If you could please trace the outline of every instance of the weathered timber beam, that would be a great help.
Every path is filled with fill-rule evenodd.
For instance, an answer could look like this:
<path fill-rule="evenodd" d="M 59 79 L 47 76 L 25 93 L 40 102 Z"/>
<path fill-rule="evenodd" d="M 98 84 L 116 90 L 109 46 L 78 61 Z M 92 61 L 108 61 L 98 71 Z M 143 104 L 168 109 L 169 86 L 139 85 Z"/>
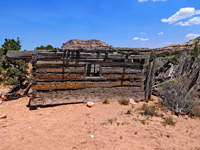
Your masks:
<path fill-rule="evenodd" d="M 54 54 L 50 55 L 44 54 L 45 55 L 38 54 L 37 57 L 38 60 L 61 60 L 59 59 L 66 60 L 70 60 L 77 59 L 75 56 L 63 57 L 63 55 L 58 55 Z M 87 54 L 80 54 L 80 57 L 79 55 L 78 59 L 82 60 L 80 59 L 84 60 L 87 59 L 85 60 L 90 59 L 94 59 L 98 60 L 98 59 L 102 60 L 105 59 L 105 55 L 89 54 L 91 55 Z M 147 56 L 137 55 L 129 55 L 127 59 L 136 60 L 143 60 L 147 59 Z M 123 55 L 114 54 L 116 55 L 111 54 L 113 55 L 108 55 L 108 58 L 115 59 L 126 59 L 126 57 L 127 56 Z"/>
<path fill-rule="evenodd" d="M 17 60 L 18 59 L 26 59 L 30 60 L 31 59 L 33 54 L 37 54 L 37 52 L 35 51 L 11 51 L 9 50 L 6 55 L 7 59 Z"/>
<path fill-rule="evenodd" d="M 95 78 L 88 77 L 90 78 L 85 77 L 85 75 L 83 74 L 69 74 L 53 73 L 37 73 L 35 77 L 34 77 L 36 81 L 68 81 L 135 81 L 142 82 L 143 80 L 143 76 L 140 76 L 132 74 L 120 74 L 122 75 L 116 74 L 105 74 L 98 78 L 94 77 Z"/>
<path fill-rule="evenodd" d="M 73 63 L 75 64 L 37 64 L 33 65 L 38 69 L 39 68 L 58 68 L 71 67 L 85 67 L 85 64 L 77 64 Z"/>
<path fill-rule="evenodd" d="M 143 67 L 144 66 L 139 63 L 135 63 L 123 62 L 112 62 L 108 63 L 102 62 L 88 62 L 90 61 L 86 62 L 80 62 L 76 64 L 76 63 L 74 60 L 73 62 L 69 62 L 69 64 L 63 64 L 62 62 L 55 64 L 56 63 L 46 62 L 40 62 L 34 65 L 35 66 L 38 68 L 56 68 L 71 67 L 84 67 L 86 64 L 91 63 L 95 63 L 99 64 L 103 67 L 120 67 L 131 68 L 137 70 L 141 70 Z"/>
<path fill-rule="evenodd" d="M 49 91 L 54 90 L 66 90 L 73 89 L 71 90 L 80 89 L 88 88 L 103 87 L 109 87 L 126 86 L 142 86 L 143 84 L 143 82 L 120 81 L 112 82 L 87 82 L 83 81 L 85 82 L 37 82 L 37 84 L 32 86 L 32 89 L 41 90 L 45 90 Z"/>
<path fill-rule="evenodd" d="M 37 68 L 36 71 L 38 73 L 85 73 L 85 67 L 68 67 L 64 68 Z"/>

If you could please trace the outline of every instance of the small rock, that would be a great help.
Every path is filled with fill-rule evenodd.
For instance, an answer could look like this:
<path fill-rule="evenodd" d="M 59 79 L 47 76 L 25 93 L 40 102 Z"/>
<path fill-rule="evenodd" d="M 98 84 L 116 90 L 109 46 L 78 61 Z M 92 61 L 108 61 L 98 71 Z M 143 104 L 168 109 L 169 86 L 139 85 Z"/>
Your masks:
<path fill-rule="evenodd" d="M 9 125 L 9 123 L 6 123 L 6 124 L 2 126 L 5 127 Z"/>
<path fill-rule="evenodd" d="M 4 119 L 7 118 L 7 115 L 3 114 L 1 116 L 0 114 L 0 119 Z"/>
<path fill-rule="evenodd" d="M 93 107 L 94 106 L 94 102 L 87 102 L 87 106 L 89 107 Z"/>
<path fill-rule="evenodd" d="M 0 101 L 5 101 L 9 98 L 7 96 L 3 95 L 2 95 L 0 99 L 2 100 Z"/>
<path fill-rule="evenodd" d="M 129 103 L 134 105 L 137 104 L 133 99 L 129 99 Z"/>
<path fill-rule="evenodd" d="M 94 136 L 94 135 L 90 135 L 90 136 L 93 140 Z"/>

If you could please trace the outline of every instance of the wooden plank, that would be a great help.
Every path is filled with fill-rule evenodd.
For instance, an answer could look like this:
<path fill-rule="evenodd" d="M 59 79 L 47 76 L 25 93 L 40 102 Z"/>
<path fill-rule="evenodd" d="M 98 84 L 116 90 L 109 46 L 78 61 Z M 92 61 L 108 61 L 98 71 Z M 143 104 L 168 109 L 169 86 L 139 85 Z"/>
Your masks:
<path fill-rule="evenodd" d="M 45 55 L 47 56 L 62 57 L 64 53 L 65 52 L 69 52 L 72 50 L 63 50 L 55 51 L 53 50 L 49 51 L 45 50 L 41 51 L 10 51 L 10 49 L 7 53 L 7 58 L 12 59 L 31 59 L 33 54 L 40 56 L 45 56 Z M 84 54 L 89 53 L 95 54 L 96 53 L 106 53 L 106 51 L 109 55 L 109 57 L 117 57 L 124 54 L 121 54 L 120 49 L 116 50 L 90 50 L 84 49 L 86 50 L 80 49 L 82 50 L 76 49 L 78 50 L 73 50 L 74 52 L 79 51 Z M 138 59 L 142 59 L 144 58 L 145 60 L 145 56 L 141 55 L 133 55 L 134 58 Z M 119 53 L 117 55 L 113 54 L 109 54 L 114 52 L 115 52 Z M 134 50 L 131 52 L 134 53 Z M 102 57 L 104 57 L 103 54 Z"/>
<path fill-rule="evenodd" d="M 119 81 L 123 80 L 127 80 L 134 81 L 132 80 L 142 82 L 143 81 L 143 77 L 142 74 L 138 75 L 132 74 L 121 74 L 123 75 L 115 74 L 103 74 L 101 77 L 105 78 L 105 80 L 121 80 Z"/>
<path fill-rule="evenodd" d="M 85 67 L 85 64 L 75 64 L 75 62 L 72 64 L 38 64 L 34 65 L 38 68 L 36 69 L 41 68 L 62 68 L 67 67 L 65 68 L 70 67 Z"/>
<path fill-rule="evenodd" d="M 85 77 L 85 73 L 81 74 L 75 73 L 77 74 L 61 73 L 37 73 L 35 77 L 35 80 L 38 81 L 82 81 L 101 81 L 132 81 L 141 82 L 143 81 L 143 77 L 142 74 L 138 75 L 132 74 L 120 74 L 122 75 L 116 74 L 105 74 L 98 78 L 96 77 L 90 78 L 92 77 Z"/>
<path fill-rule="evenodd" d="M 42 55 L 37 55 L 38 58 L 36 58 L 40 61 L 45 61 L 50 60 L 48 61 L 55 60 L 72 61 L 75 59 L 81 61 L 91 61 L 95 60 L 100 61 L 104 59 L 105 59 L 105 55 L 89 54 L 81 54 L 79 57 L 79 58 L 74 57 L 70 56 L 69 57 L 65 57 L 58 55 L 49 55 L 45 56 L 47 55 L 41 56 Z M 137 55 L 130 55 L 129 54 L 128 59 L 135 61 L 140 60 L 144 62 L 144 60 L 145 60 L 147 56 Z M 107 59 L 108 58 L 113 59 L 124 59 L 125 61 L 126 57 L 125 55 L 111 54 L 113 55 L 108 55 Z"/>
<path fill-rule="evenodd" d="M 66 68 L 39 68 L 35 71 L 38 73 L 84 73 L 85 71 L 85 67 L 68 67 Z"/>
<path fill-rule="evenodd" d="M 32 89 L 43 90 L 54 90 L 71 89 L 80 89 L 87 88 L 104 87 L 109 87 L 126 86 L 141 86 L 143 82 L 121 81 L 112 82 L 37 82 L 37 84 L 32 86 Z"/>
<path fill-rule="evenodd" d="M 69 73 L 65 74 L 62 74 L 48 73 L 43 74 L 45 73 L 37 73 L 35 77 L 36 81 L 65 81 L 78 80 L 82 80 L 84 78 L 84 74 L 67 74 Z"/>
<path fill-rule="evenodd" d="M 135 69 L 133 68 L 138 69 L 136 68 L 142 69 L 143 67 L 143 65 L 141 63 L 137 62 L 132 62 L 134 63 L 128 62 L 113 62 L 109 63 L 101 63 L 101 66 L 104 67 L 120 67 L 131 68 Z"/>
<path fill-rule="evenodd" d="M 19 51 L 15 50 L 13 51 L 9 50 L 6 55 L 7 59 L 17 60 L 18 59 L 26 59 L 30 60 L 31 59 L 33 54 L 37 54 L 37 52 L 35 51 Z"/>
<path fill-rule="evenodd" d="M 146 74 L 147 74 L 146 79 L 144 84 L 145 86 L 145 98 L 147 99 L 151 99 L 153 84 L 154 86 L 154 79 L 155 71 L 156 59 L 156 55 L 155 53 L 151 53 L 149 60 L 149 63 L 148 68 Z"/>
<path fill-rule="evenodd" d="M 115 67 L 101 67 L 102 69 L 102 74 L 131 74 L 132 73 L 133 74 L 142 73 L 142 69 L 136 68 L 133 69 L 129 68 Z"/>
<path fill-rule="evenodd" d="M 140 100 L 144 99 L 144 92 L 143 90 L 142 92 L 140 87 L 113 87 L 111 88 L 88 88 L 79 90 L 75 90 L 55 91 L 46 91 L 38 92 L 36 98 L 32 98 L 30 104 L 33 106 L 40 105 L 47 106 L 45 105 L 63 104 L 83 102 L 91 101 L 95 102 L 99 101 L 99 102 L 106 98 L 110 101 L 117 101 L 125 97 L 128 99 L 131 98 L 135 99 Z"/>
<path fill-rule="evenodd" d="M 76 63 L 76 61 L 72 61 L 74 62 L 69 62 L 69 64 L 64 64 L 60 63 L 56 64 L 52 63 L 45 63 L 47 62 L 40 64 L 38 64 L 38 63 L 34 65 L 38 68 L 55 68 L 70 67 L 84 67 L 87 63 L 88 65 L 89 60 L 88 62 L 84 61 L 86 62 L 80 62 Z M 111 62 L 106 63 L 102 61 L 102 62 L 95 61 L 91 63 L 96 63 L 101 65 L 103 67 L 120 67 L 131 68 L 136 70 L 137 69 L 139 70 L 143 68 L 143 65 L 139 63 L 135 63 L 119 62 L 113 62 L 109 63 Z"/>

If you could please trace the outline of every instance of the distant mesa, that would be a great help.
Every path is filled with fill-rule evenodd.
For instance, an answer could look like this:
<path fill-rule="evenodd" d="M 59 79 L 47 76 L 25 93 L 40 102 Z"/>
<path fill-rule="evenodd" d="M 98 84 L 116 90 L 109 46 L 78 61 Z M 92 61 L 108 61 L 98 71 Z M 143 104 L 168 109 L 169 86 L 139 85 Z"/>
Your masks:
<path fill-rule="evenodd" d="M 194 50 L 195 44 L 195 43 L 197 40 L 200 47 L 200 37 L 199 37 L 197 38 L 196 38 L 185 43 L 177 44 L 172 44 L 168 46 L 161 48 L 156 49 L 157 52 L 161 52 L 165 51 L 172 52 L 178 51 L 189 50 Z"/>
<path fill-rule="evenodd" d="M 100 48 L 105 47 L 109 47 L 111 46 L 102 41 L 93 39 L 91 40 L 81 40 L 73 39 L 71 40 L 70 40 L 62 44 L 61 49 L 72 49 L 87 48 Z"/>

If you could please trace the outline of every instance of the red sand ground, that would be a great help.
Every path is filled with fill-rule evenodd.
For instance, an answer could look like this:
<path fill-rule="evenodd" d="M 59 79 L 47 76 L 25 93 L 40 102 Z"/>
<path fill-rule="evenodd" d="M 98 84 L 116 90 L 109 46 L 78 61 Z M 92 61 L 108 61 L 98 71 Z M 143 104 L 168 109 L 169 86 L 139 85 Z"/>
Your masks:
<path fill-rule="evenodd" d="M 137 104 L 133 110 L 132 115 L 125 114 L 131 107 L 131 105 L 127 106 L 122 106 L 117 102 L 113 102 L 109 104 L 96 103 L 93 108 L 89 108 L 84 104 L 76 104 L 56 106 L 54 107 L 40 108 L 31 111 L 27 106 L 29 98 L 25 97 L 20 99 L 6 102 L 0 105 L 0 114 L 7 114 L 7 119 L 0 119 L 0 149 L 3 150 L 77 150 L 149 150 L 200 150 L 200 119 L 192 119 L 187 117 L 183 118 L 179 118 L 173 115 L 172 117 L 177 121 L 176 126 L 163 126 L 161 123 L 162 119 L 158 117 L 150 118 L 144 126 L 138 119 L 142 119 L 141 115 L 134 111 L 143 104 L 141 103 Z M 92 134 L 95 138 L 90 138 Z M 110 123 L 107 122 L 110 118 Z M 3 126 L 7 124 L 4 128 Z"/>

